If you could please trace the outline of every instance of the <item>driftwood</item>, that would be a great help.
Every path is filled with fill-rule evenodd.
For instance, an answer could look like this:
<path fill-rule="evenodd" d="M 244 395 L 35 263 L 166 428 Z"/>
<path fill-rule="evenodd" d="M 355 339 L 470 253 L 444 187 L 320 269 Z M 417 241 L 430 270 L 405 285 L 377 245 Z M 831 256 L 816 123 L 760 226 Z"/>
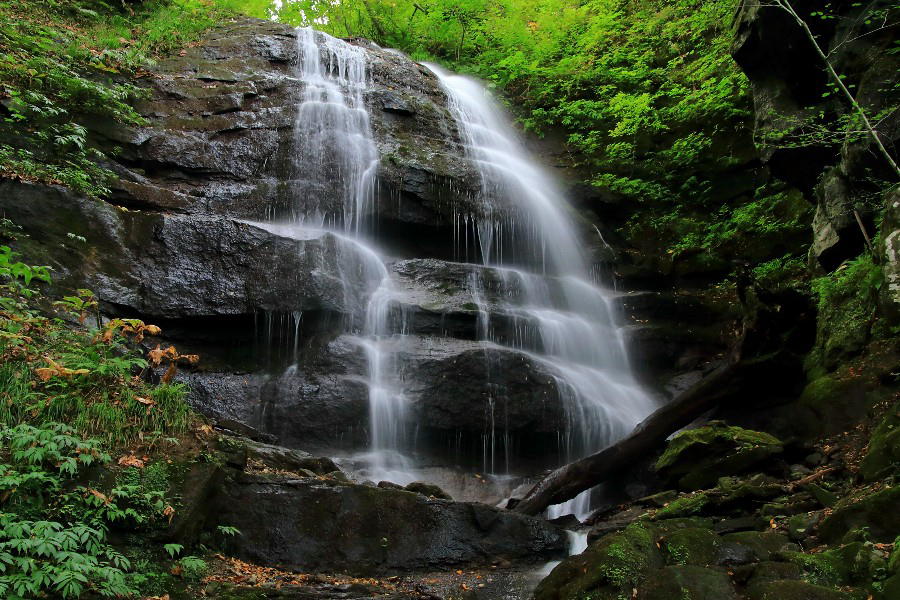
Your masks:
<path fill-rule="evenodd" d="M 653 413 L 638 425 L 631 434 L 599 452 L 561 467 L 546 476 L 532 488 L 522 500 L 513 507 L 514 511 L 532 515 L 539 514 L 550 505 L 562 503 L 628 469 L 662 445 L 670 434 L 687 425 L 717 404 L 726 393 L 741 367 L 741 352 L 745 335 L 741 339 L 727 361 L 670 402 Z"/>

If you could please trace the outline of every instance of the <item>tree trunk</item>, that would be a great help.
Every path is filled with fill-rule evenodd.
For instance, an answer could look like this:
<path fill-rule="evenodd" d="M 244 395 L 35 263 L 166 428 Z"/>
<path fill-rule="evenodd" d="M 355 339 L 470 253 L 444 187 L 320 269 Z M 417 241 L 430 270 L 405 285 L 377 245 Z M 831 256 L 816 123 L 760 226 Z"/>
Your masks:
<path fill-rule="evenodd" d="M 535 485 L 512 510 L 531 515 L 539 514 L 551 505 L 564 502 L 626 470 L 633 467 L 635 463 L 661 446 L 669 435 L 688 424 L 716 405 L 727 392 L 729 387 L 726 383 L 741 369 L 741 357 L 744 334 L 726 362 L 669 403 L 660 408 L 638 425 L 630 435 L 597 453 L 564 466 L 552 472 Z"/>

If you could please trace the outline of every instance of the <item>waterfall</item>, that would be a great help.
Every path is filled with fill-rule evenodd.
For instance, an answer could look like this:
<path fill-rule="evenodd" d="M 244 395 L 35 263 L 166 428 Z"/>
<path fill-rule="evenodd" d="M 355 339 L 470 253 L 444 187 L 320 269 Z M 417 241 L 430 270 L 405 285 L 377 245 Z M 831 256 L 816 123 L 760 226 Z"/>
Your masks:
<path fill-rule="evenodd" d="M 467 154 L 481 176 L 481 212 L 463 220 L 475 219 L 482 262 L 495 269 L 502 283 L 502 311 L 516 315 L 522 322 L 511 345 L 530 352 L 553 372 L 569 420 L 561 440 L 566 460 L 573 460 L 596 451 L 628 433 L 654 409 L 654 402 L 633 379 L 611 292 L 592 282 L 575 226 L 567 216 L 565 199 L 555 182 L 527 152 L 507 120 L 477 81 L 449 73 L 435 65 L 426 65 L 437 75 L 445 90 Z M 550 517 L 571 513 L 583 519 L 589 512 L 590 491 L 565 504 L 550 509 Z M 489 342 L 511 343 L 491 335 L 490 314 L 484 310 L 476 277 L 473 295 L 479 306 L 479 331 Z"/>
<path fill-rule="evenodd" d="M 355 308 L 348 317 L 347 329 L 366 357 L 370 415 L 370 451 L 364 457 L 370 476 L 377 479 L 409 479 L 409 461 L 400 452 L 405 442 L 406 401 L 393 376 L 396 366 L 392 350 L 391 310 L 397 301 L 392 280 L 382 256 L 364 240 L 366 218 L 374 209 L 374 187 L 379 161 L 364 97 L 369 77 L 366 50 L 311 28 L 297 28 L 298 77 L 304 85 L 294 126 L 295 148 L 295 171 L 300 184 L 289 215 L 295 229 L 331 226 L 329 233 L 341 242 L 344 254 L 337 269 L 345 295 L 344 306 Z M 334 204 L 323 204 L 322 198 L 337 200 Z"/>
<path fill-rule="evenodd" d="M 525 150 L 506 118 L 477 82 L 430 67 L 442 82 L 467 155 L 480 176 L 477 211 L 453 217 L 461 228 L 448 243 L 464 242 L 467 264 L 470 245 L 481 264 L 469 264 L 468 291 L 477 310 L 476 341 L 485 351 L 486 373 L 492 378 L 491 352 L 500 347 L 520 352 L 551 375 L 567 419 L 559 434 L 561 459 L 579 458 L 626 434 L 653 409 L 653 403 L 633 379 L 615 308 L 614 293 L 593 281 L 578 233 L 567 213 L 565 199 L 555 182 Z M 321 273 L 336 273 L 344 297 L 345 337 L 356 343 L 365 359 L 369 407 L 369 446 L 366 453 L 351 458 L 359 478 L 409 483 L 421 473 L 412 459 L 418 423 L 410 423 L 411 381 L 404 381 L 408 350 L 440 346 L 440 341 L 415 335 L 407 326 L 403 292 L 385 258 L 367 241 L 369 216 L 375 212 L 375 179 L 380 164 L 365 99 L 369 81 L 368 50 L 308 28 L 298 29 L 298 79 L 303 83 L 294 128 L 293 174 L 296 191 L 285 212 L 272 211 L 264 228 L 300 240 L 324 238 L 335 245 L 333 264 L 322 265 Z M 492 382 L 488 381 L 483 457 L 485 472 L 510 467 L 510 444 Z M 551 516 L 572 513 L 584 518 L 589 508 L 589 492 L 574 501 L 551 509 Z M 293 356 L 299 356 L 294 339 Z"/>
<path fill-rule="evenodd" d="M 364 217 L 372 210 L 374 201 L 374 183 L 379 161 L 363 96 L 367 83 L 367 50 L 309 28 L 298 28 L 299 78 L 305 85 L 294 125 L 297 170 L 303 181 L 300 196 L 295 199 L 294 206 L 300 207 L 294 219 L 306 220 L 312 217 L 311 209 L 329 221 L 341 220 L 345 230 L 359 237 Z M 339 207 L 322 206 L 319 199 L 332 197 L 335 191 L 341 203 Z"/>

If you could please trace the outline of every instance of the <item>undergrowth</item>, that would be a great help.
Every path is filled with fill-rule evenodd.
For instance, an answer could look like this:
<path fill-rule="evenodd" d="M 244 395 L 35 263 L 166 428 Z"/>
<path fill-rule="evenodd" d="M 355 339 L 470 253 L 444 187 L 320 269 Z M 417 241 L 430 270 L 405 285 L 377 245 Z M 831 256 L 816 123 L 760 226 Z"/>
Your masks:
<path fill-rule="evenodd" d="M 91 124 L 110 122 L 140 126 L 144 121 L 132 106 L 143 91 L 132 82 L 158 56 L 195 40 L 203 30 L 235 13 L 235 1 L 161 0 L 138 2 L 83 0 L 6 0 L 0 6 L 0 177 L 64 185 L 89 196 L 107 195 L 112 172 L 103 166 L 103 160 L 118 149 L 90 134 Z"/>
<path fill-rule="evenodd" d="M 195 420 L 185 401 L 185 386 L 171 383 L 176 362 L 196 362 L 196 356 L 182 356 L 173 348 L 151 350 L 145 359 L 135 344 L 160 330 L 137 320 L 99 320 L 96 299 L 86 289 L 52 303 L 38 289 L 50 281 L 50 269 L 21 262 L 9 246 L 0 246 L 0 501 L 0 597 L 14 599 L 39 598 L 134 597 L 153 584 L 146 574 L 132 572 L 132 562 L 107 539 L 110 530 L 138 532 L 168 524 L 174 515 L 176 502 L 167 498 L 170 482 L 168 462 L 150 458 L 164 444 L 175 445 L 187 432 Z M 184 557 L 172 566 L 193 575 L 202 567 L 195 557 Z M 159 384 L 150 383 L 150 367 L 169 365 Z M 3 222 L 4 234 L 15 233 L 13 225 Z M 139 458 L 133 454 L 135 446 L 147 453 Z M 116 461 L 112 454 L 125 453 Z M 162 546 L 156 555 L 165 557 Z"/>

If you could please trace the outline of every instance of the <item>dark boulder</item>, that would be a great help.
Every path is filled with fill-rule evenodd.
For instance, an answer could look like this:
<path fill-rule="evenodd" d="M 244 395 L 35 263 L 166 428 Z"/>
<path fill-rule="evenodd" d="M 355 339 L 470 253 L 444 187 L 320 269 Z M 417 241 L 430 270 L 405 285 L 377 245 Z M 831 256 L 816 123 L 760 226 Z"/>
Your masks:
<path fill-rule="evenodd" d="M 720 477 L 743 473 L 769 458 L 782 452 L 782 443 L 769 434 L 711 422 L 706 426 L 681 432 L 670 441 L 665 451 L 655 464 L 655 468 L 665 481 L 678 484 L 682 489 L 693 490 L 710 487 L 716 483 Z"/>
<path fill-rule="evenodd" d="M 489 564 L 498 560 L 551 558 L 563 554 L 566 542 L 562 532 L 544 521 L 481 505 L 431 499 L 407 491 L 330 481 L 302 479 L 276 481 L 262 476 L 239 475 L 226 485 L 216 504 L 219 518 L 241 530 L 242 535 L 234 539 L 234 549 L 239 556 L 265 564 L 305 570 L 344 571 L 361 574 L 446 568 L 461 565 Z"/>

